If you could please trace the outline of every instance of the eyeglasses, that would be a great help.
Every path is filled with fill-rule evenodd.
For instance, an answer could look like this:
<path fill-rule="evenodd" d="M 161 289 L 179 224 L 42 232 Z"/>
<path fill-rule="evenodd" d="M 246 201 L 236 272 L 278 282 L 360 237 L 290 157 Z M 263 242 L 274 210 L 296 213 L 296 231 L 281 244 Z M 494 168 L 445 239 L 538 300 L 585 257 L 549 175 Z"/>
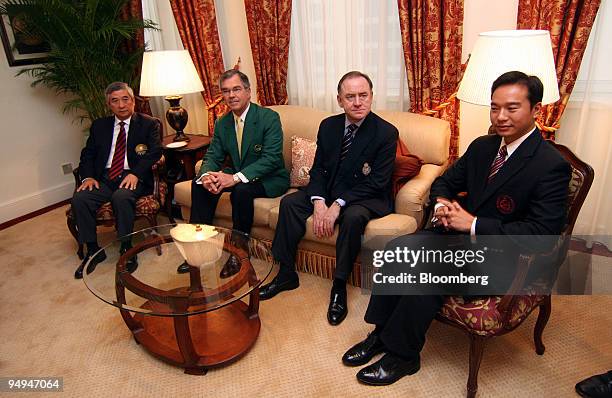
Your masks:
<path fill-rule="evenodd" d="M 229 93 L 238 94 L 244 90 L 244 88 L 240 86 L 237 86 L 230 89 L 222 89 L 221 92 L 223 96 L 228 96 L 231 94 Z"/>

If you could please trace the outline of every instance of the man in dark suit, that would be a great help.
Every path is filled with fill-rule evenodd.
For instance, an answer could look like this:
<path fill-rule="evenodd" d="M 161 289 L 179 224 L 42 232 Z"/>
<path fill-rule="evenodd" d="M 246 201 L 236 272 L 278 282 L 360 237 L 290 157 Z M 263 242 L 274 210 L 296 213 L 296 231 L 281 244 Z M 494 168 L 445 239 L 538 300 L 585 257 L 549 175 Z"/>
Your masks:
<path fill-rule="evenodd" d="M 432 221 L 437 228 L 448 233 L 477 235 L 529 235 L 534 240 L 547 235 L 560 235 L 566 219 L 566 206 L 571 169 L 569 163 L 550 145 L 544 141 L 535 125 L 535 116 L 540 110 L 543 91 L 542 83 L 537 77 L 514 71 L 502 74 L 492 85 L 490 120 L 497 134 L 480 137 L 474 141 L 460 159 L 431 185 L 430 200 L 436 204 Z M 377 327 L 366 339 L 349 349 L 342 358 L 346 366 L 364 365 L 380 352 L 386 353 L 380 360 L 360 370 L 357 374 L 358 380 L 366 384 L 379 385 L 391 384 L 406 375 L 416 373 L 420 367 L 420 352 L 425 342 L 426 331 L 444 302 L 444 296 L 406 295 L 372 295 L 365 316 L 365 321 Z M 457 193 L 468 191 L 468 197 L 463 207 L 455 200 Z M 389 247 L 402 246 L 402 236 L 390 243 Z"/>
<path fill-rule="evenodd" d="M 261 197 L 276 197 L 285 193 L 289 186 L 289 174 L 285 168 L 282 151 L 283 145 L 283 135 L 279 115 L 271 109 L 264 108 L 250 102 L 251 95 L 249 78 L 238 70 L 230 69 L 220 76 L 219 85 L 225 101 L 231 111 L 220 119 L 216 124 L 213 138 L 198 174 L 192 183 L 191 195 L 192 203 L 190 223 L 199 223 L 212 224 L 213 218 L 222 191 L 231 191 L 233 229 L 240 232 L 232 236 L 234 243 L 243 249 L 247 249 L 248 239 L 252 227 L 254 214 L 254 199 Z M 228 277 L 239 271 L 240 265 L 237 257 L 231 256 L 221 271 L 221 277 Z M 179 273 L 188 272 L 189 266 L 185 264 L 179 266 Z M 228 155 L 231 161 L 231 165 L 222 170 L 224 161 Z"/>
<path fill-rule="evenodd" d="M 161 157 L 160 135 L 158 121 L 146 115 L 134 112 L 135 102 L 133 91 L 125 82 L 113 82 L 105 90 L 107 104 L 115 116 L 98 119 L 92 123 L 87 143 L 81 154 L 79 172 L 82 182 L 73 196 L 72 205 L 79 236 L 79 242 L 87 246 L 87 253 L 83 261 L 75 272 L 75 278 L 82 278 L 83 268 L 92 255 L 100 249 L 97 242 L 95 217 L 97 209 L 104 203 L 111 201 L 115 217 L 118 236 L 122 237 L 132 233 L 135 213 L 135 204 L 138 197 L 152 193 L 153 187 L 153 177 L 151 168 Z M 93 271 L 98 263 L 106 259 L 106 254 L 102 251 L 93 259 L 88 267 L 87 272 Z M 127 264 L 127 269 L 133 272 L 137 266 L 136 257 L 131 257 Z M 131 246 L 131 242 L 127 237 L 121 244 L 121 254 L 125 253 Z"/>
<path fill-rule="evenodd" d="M 369 219 L 385 216 L 392 211 L 391 180 L 399 131 L 392 125 L 371 112 L 372 94 L 372 83 L 368 76 L 360 72 L 352 71 L 344 75 L 339 81 L 337 100 L 346 113 L 327 118 L 321 122 L 317 138 L 317 148 L 309 183 L 304 189 L 288 195 L 281 201 L 279 219 L 272 247 L 274 258 L 280 262 L 280 271 L 272 282 L 261 288 L 260 299 L 269 299 L 281 291 L 294 289 L 300 286 L 294 263 L 298 244 L 305 233 L 307 219 L 312 213 L 315 236 L 322 237 L 333 236 L 335 223 L 339 223 L 339 231 L 336 243 L 336 267 L 327 316 L 330 324 L 337 325 L 343 321 L 347 313 L 346 283 L 361 246 L 361 238 Z"/>

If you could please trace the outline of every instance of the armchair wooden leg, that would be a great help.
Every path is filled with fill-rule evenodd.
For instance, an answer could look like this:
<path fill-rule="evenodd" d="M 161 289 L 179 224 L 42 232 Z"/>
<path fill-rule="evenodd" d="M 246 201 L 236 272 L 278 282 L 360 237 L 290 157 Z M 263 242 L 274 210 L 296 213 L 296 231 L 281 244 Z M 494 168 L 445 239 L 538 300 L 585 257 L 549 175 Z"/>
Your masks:
<path fill-rule="evenodd" d="M 476 395 L 478 387 L 477 379 L 485 345 L 487 339 L 482 336 L 474 335 L 470 334 L 470 345 L 469 368 L 469 374 L 467 386 L 467 398 L 474 398 Z"/>
<path fill-rule="evenodd" d="M 551 312 L 551 296 L 548 294 L 542 302 L 539 307 L 539 312 L 538 316 L 534 330 L 534 341 L 537 355 L 544 355 L 545 347 L 542 340 L 543 331 L 549 319 Z"/>

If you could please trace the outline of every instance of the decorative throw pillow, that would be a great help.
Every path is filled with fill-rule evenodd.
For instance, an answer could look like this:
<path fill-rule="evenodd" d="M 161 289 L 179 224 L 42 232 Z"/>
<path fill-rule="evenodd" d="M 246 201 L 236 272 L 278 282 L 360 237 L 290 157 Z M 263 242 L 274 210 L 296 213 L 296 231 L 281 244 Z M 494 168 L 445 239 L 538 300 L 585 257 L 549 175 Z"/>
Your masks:
<path fill-rule="evenodd" d="M 419 174 L 421 167 L 424 162 L 418 157 L 409 153 L 408 149 L 401 139 L 398 139 L 396 153 L 395 165 L 392 177 L 393 191 L 395 197 L 403 185 L 415 176 Z"/>
<path fill-rule="evenodd" d="M 290 187 L 295 188 L 305 186 L 309 183 L 309 173 L 314 161 L 316 149 L 316 142 L 308 139 L 296 136 L 291 136 L 292 144 L 292 158 L 290 176 Z"/>

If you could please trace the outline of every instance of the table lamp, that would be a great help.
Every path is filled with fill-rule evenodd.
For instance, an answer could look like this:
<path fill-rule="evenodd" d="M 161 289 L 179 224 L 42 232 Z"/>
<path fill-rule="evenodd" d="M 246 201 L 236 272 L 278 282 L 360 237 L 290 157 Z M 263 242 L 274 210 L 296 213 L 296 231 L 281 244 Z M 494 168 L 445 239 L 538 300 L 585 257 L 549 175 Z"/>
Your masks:
<path fill-rule="evenodd" d="M 179 251 L 187 263 L 194 267 L 203 267 L 215 263 L 222 255 L 225 234 L 220 232 L 214 227 L 209 225 L 189 224 L 178 224 L 170 230 L 170 234 Z"/>
<path fill-rule="evenodd" d="M 559 98 L 559 92 L 550 36 L 547 30 L 505 30 L 480 33 L 472 51 L 462 80 L 457 95 L 458 99 L 472 104 L 490 106 L 491 98 L 491 86 L 495 79 L 505 72 L 514 70 L 539 77 L 543 84 L 544 89 L 542 105 L 556 102 Z"/>
<path fill-rule="evenodd" d="M 166 118 L 170 126 L 177 131 L 173 141 L 189 141 L 189 138 L 185 135 L 184 130 L 188 120 L 188 112 L 179 104 L 183 94 L 203 91 L 203 87 L 193 62 L 187 50 L 177 50 L 173 51 L 160 51 L 144 52 L 139 95 L 148 97 L 157 96 L 165 96 L 165 100 L 169 102 L 170 106 L 166 113 Z"/>

